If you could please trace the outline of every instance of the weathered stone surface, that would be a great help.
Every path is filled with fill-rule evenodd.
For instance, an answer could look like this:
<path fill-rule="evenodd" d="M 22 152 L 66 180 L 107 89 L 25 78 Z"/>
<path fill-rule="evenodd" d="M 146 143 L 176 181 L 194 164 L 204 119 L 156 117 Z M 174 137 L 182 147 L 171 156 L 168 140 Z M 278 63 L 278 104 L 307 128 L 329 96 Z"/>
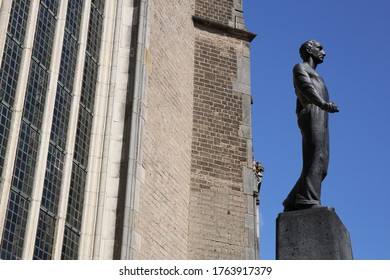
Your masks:
<path fill-rule="evenodd" d="M 276 254 L 276 259 L 283 260 L 353 260 L 350 236 L 347 230 L 333 209 L 335 208 L 325 207 L 280 213 L 277 219 Z"/>

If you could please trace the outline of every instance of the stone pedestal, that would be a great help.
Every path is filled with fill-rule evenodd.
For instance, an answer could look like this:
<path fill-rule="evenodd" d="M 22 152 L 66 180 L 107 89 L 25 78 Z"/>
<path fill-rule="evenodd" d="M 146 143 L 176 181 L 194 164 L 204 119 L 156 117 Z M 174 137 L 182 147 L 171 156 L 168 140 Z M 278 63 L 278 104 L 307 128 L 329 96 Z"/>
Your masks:
<path fill-rule="evenodd" d="M 277 229 L 276 244 L 276 259 L 281 260 L 353 260 L 351 243 L 349 233 L 333 209 L 335 208 L 325 207 L 311 209 L 287 212 L 279 214 L 276 225 Z"/>

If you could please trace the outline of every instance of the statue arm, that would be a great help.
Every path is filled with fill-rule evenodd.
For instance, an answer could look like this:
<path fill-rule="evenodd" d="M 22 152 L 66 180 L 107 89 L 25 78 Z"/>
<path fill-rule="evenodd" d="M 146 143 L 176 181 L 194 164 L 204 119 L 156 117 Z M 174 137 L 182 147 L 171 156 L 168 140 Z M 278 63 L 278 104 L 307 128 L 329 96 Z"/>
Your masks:
<path fill-rule="evenodd" d="M 302 64 L 297 64 L 294 68 L 293 70 L 294 82 L 295 87 L 297 88 L 299 93 L 297 94 L 301 94 L 304 96 L 298 96 L 299 99 L 302 98 L 311 103 L 319 107 L 324 110 L 325 110 L 327 103 L 317 92 L 306 69 L 305 68 Z"/>

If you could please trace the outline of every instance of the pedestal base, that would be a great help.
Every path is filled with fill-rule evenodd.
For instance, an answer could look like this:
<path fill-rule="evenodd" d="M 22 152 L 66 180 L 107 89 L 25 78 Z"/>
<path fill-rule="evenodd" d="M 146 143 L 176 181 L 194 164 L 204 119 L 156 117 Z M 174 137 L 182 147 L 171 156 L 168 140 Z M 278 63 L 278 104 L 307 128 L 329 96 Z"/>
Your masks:
<path fill-rule="evenodd" d="M 335 212 L 334 208 L 326 207 L 318 208 L 280 213 L 277 219 L 276 225 L 277 229 L 276 244 L 276 259 L 281 260 L 353 260 L 351 243 L 349 233 Z"/>

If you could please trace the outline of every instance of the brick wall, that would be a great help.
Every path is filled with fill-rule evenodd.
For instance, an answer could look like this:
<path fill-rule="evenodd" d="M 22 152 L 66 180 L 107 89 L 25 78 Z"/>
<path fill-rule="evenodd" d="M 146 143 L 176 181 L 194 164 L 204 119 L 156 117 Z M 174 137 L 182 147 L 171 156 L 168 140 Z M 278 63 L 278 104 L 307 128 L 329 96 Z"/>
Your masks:
<path fill-rule="evenodd" d="M 245 184 L 245 174 L 252 175 L 250 167 L 252 144 L 251 136 L 249 74 L 249 43 L 217 32 L 195 27 L 192 19 L 194 15 L 224 24 L 232 27 L 233 10 L 238 0 L 207 1 L 199 0 L 160 1 L 150 0 L 150 45 L 146 53 L 148 69 L 147 101 L 142 160 L 142 164 L 145 171 L 144 182 L 140 188 L 140 205 L 135 228 L 141 239 L 140 248 L 135 259 L 242 259 L 253 258 L 253 254 L 247 253 L 254 248 L 254 210 L 251 184 Z"/>
<path fill-rule="evenodd" d="M 197 29 L 195 39 L 194 111 L 192 153 L 190 213 L 190 259 L 246 259 L 246 249 L 249 243 L 247 230 L 245 226 L 245 218 L 248 211 L 248 204 L 247 197 L 244 193 L 243 178 L 243 168 L 248 165 L 248 142 L 240 133 L 243 120 L 243 104 L 249 105 L 243 101 L 244 94 L 234 90 L 234 83 L 238 78 L 239 66 L 238 59 L 243 47 L 242 41 Z"/>
<path fill-rule="evenodd" d="M 227 24 L 232 20 L 234 4 L 234 0 L 196 0 L 195 11 L 195 15 L 214 21 L 228 25 Z"/>
<path fill-rule="evenodd" d="M 137 259 L 187 259 L 189 196 L 193 97 L 194 29 L 192 20 L 193 8 L 190 1 L 186 0 L 174 1 L 163 1 L 155 0 L 150 2 L 150 45 L 148 59 L 149 72 L 147 94 L 147 101 L 143 155 L 143 166 L 145 170 L 145 184 L 141 186 L 140 199 L 140 213 L 138 223 L 138 231 L 142 237 L 140 254 Z"/>

